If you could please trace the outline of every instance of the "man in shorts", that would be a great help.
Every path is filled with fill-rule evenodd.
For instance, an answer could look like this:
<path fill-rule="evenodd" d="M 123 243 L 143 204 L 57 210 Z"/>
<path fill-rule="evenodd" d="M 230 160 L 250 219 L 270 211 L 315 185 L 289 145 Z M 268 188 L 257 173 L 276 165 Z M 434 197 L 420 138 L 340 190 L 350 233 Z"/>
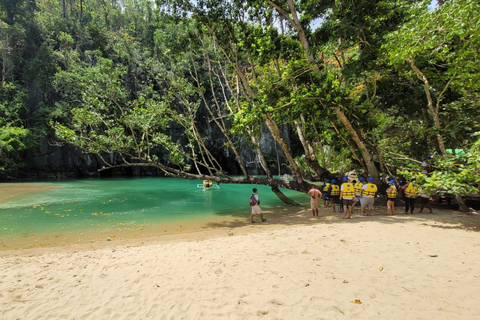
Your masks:
<path fill-rule="evenodd" d="M 330 198 L 329 197 L 331 188 L 329 179 L 326 179 L 324 184 L 322 186 L 322 191 L 323 207 L 325 208 L 329 207 L 330 202 Z M 479 185 L 480 187 L 480 182 Z"/>
<path fill-rule="evenodd" d="M 258 190 L 255 188 L 252 189 L 253 193 L 252 196 L 255 200 L 255 203 L 252 207 L 251 205 L 252 210 L 251 215 L 251 223 L 255 223 L 254 219 L 253 221 L 254 215 L 260 215 L 261 221 L 263 222 L 267 220 L 263 218 L 263 214 L 260 206 L 260 202 L 258 194 Z"/>
<path fill-rule="evenodd" d="M 336 205 L 340 203 L 339 199 L 340 191 L 340 187 L 336 184 L 336 180 L 334 179 L 332 180 L 331 181 L 330 190 L 329 194 L 330 202 L 332 205 L 333 212 L 337 213 L 336 212 Z"/>
<path fill-rule="evenodd" d="M 348 181 L 348 177 L 344 176 L 346 177 L 343 177 L 343 182 L 340 189 L 340 199 L 342 202 L 344 215 L 343 218 L 346 219 L 350 219 L 353 207 L 353 199 L 355 195 L 354 184 Z"/>
<path fill-rule="evenodd" d="M 308 193 L 311 197 L 311 202 L 310 200 L 311 205 L 311 209 L 312 211 L 313 217 L 318 217 L 319 211 L 318 205 L 319 201 L 319 200 L 322 196 L 322 194 L 317 188 L 315 185 L 312 185 L 311 188 Z"/>
<path fill-rule="evenodd" d="M 373 208 L 374 202 L 375 197 L 377 192 L 377 186 L 373 183 L 374 179 L 371 177 L 368 178 L 368 183 L 364 184 L 362 187 L 362 196 L 360 199 L 361 207 L 361 211 L 362 215 L 365 215 L 365 208 L 367 208 L 367 216 L 370 216 Z"/>

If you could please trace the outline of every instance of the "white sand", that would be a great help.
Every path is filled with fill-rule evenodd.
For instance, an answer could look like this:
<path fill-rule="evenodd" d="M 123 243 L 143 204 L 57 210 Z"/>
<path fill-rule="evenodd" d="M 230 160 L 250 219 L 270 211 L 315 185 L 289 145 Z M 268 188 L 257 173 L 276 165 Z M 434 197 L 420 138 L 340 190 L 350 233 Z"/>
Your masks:
<path fill-rule="evenodd" d="M 112 241 L 106 247 L 94 249 L 75 247 L 2 252 L 0 260 L 0 319 L 293 319 L 477 319 L 480 315 L 480 220 L 478 216 L 468 216 L 444 211 L 434 215 L 353 217 L 350 221 L 339 218 L 322 209 L 320 219 L 312 219 L 308 211 L 294 216 L 231 228 L 219 228 L 217 232 L 174 236 L 167 241 L 137 240 L 131 245 Z"/>

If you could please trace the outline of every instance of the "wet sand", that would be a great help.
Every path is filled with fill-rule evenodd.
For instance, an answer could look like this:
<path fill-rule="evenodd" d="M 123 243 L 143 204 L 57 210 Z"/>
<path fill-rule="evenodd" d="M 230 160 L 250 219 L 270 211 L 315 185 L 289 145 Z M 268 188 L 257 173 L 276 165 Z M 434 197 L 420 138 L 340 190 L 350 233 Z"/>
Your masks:
<path fill-rule="evenodd" d="M 13 199 L 29 194 L 50 190 L 58 186 L 52 185 L 22 183 L 0 183 L 0 203 L 9 200 Z"/>

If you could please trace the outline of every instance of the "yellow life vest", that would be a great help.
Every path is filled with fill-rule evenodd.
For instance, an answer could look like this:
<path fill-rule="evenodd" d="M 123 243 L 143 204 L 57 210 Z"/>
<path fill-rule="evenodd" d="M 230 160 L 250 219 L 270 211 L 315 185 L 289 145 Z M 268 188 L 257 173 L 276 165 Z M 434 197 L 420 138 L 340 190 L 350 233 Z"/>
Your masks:
<path fill-rule="evenodd" d="M 340 193 L 340 187 L 338 185 L 334 185 L 334 184 L 330 186 L 332 187 L 330 195 L 334 196 L 338 196 Z"/>
<path fill-rule="evenodd" d="M 408 197 L 415 197 L 417 193 L 417 187 L 412 184 L 414 183 L 410 182 L 405 190 L 405 196 Z"/>
<path fill-rule="evenodd" d="M 375 197 L 375 193 L 377 192 L 377 187 L 376 185 L 371 183 L 367 183 L 366 186 L 367 186 L 366 189 L 362 189 L 362 196 L 369 197 Z"/>
<path fill-rule="evenodd" d="M 325 192 L 328 192 L 329 186 L 330 188 L 330 183 L 325 183 L 325 187 L 324 185 L 323 190 Z"/>
<path fill-rule="evenodd" d="M 395 186 L 392 185 L 389 189 L 389 191 L 387 191 L 387 196 L 388 198 L 392 198 L 392 199 L 396 198 L 397 194 L 397 190 Z"/>
<path fill-rule="evenodd" d="M 354 187 L 352 183 L 343 183 L 342 185 L 343 189 L 342 193 L 342 197 L 354 197 L 355 193 L 355 191 Z"/>
<path fill-rule="evenodd" d="M 360 194 L 362 193 L 362 189 L 361 189 L 364 184 L 361 182 L 357 182 L 354 186 L 355 192 L 356 194 Z"/>

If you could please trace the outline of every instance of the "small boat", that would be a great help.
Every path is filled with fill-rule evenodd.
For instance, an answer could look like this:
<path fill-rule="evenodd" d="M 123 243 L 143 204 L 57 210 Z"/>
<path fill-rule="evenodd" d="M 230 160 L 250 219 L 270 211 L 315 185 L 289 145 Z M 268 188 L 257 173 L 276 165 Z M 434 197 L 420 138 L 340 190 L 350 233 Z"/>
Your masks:
<path fill-rule="evenodd" d="M 220 189 L 220 187 L 217 183 L 213 184 L 211 180 L 205 180 L 204 179 L 203 184 L 197 184 L 197 189 L 203 188 L 204 190 L 211 189 L 217 188 L 215 189 Z"/>
<path fill-rule="evenodd" d="M 200 189 L 200 188 L 205 190 L 212 189 L 220 189 L 220 186 L 217 184 L 215 184 L 211 186 L 205 187 L 207 186 L 203 186 L 203 184 L 197 184 L 197 188 Z"/>

